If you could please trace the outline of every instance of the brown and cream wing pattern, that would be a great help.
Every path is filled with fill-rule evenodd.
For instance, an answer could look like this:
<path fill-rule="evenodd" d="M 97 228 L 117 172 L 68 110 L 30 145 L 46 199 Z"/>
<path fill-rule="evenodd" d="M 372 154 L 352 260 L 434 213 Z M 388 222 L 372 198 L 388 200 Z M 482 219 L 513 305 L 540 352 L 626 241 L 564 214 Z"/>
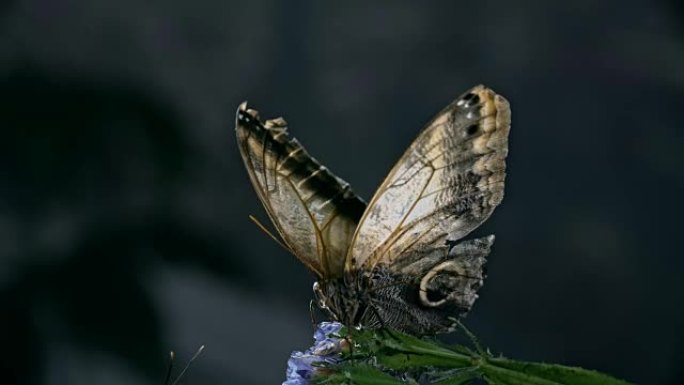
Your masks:
<path fill-rule="evenodd" d="M 293 254 L 320 278 L 340 277 L 343 273 L 345 257 L 358 222 L 365 208 L 365 203 L 351 190 L 350 185 L 334 175 L 307 153 L 298 141 L 289 137 L 286 122 L 281 118 L 261 121 L 257 111 L 248 108 L 245 102 L 239 106 L 236 116 L 236 135 L 241 155 L 253 185 L 270 218 L 284 242 Z"/>
<path fill-rule="evenodd" d="M 508 136 L 510 125 L 510 111 L 508 101 L 484 86 L 476 86 L 458 98 L 438 114 L 421 132 L 390 172 L 371 200 L 357 228 L 346 259 L 346 270 L 370 270 L 377 265 L 405 265 L 411 261 L 402 262 L 400 258 L 415 258 L 419 251 L 431 246 L 462 238 L 486 220 L 503 198 L 505 171 L 505 160 L 508 150 Z"/>

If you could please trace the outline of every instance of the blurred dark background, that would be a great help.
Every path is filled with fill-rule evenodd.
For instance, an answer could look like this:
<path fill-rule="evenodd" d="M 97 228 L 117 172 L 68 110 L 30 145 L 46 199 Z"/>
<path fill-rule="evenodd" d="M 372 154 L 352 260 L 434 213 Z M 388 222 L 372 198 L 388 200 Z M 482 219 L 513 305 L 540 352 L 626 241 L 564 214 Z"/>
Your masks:
<path fill-rule="evenodd" d="M 481 82 L 509 98 L 513 111 L 506 199 L 478 234 L 496 233 L 497 241 L 489 262 L 489 278 L 466 324 L 493 350 L 515 358 L 585 366 L 644 384 L 676 384 L 684 375 L 684 310 L 682 306 L 681 199 L 684 192 L 684 134 L 681 115 L 684 92 L 684 15 L 681 1 L 577 1 L 561 4 L 532 1 L 424 2 L 310 1 L 110 1 L 14 0 L 0 5 L 0 382 L 10 384 L 163 384 L 169 349 L 176 350 L 179 364 L 187 361 L 201 343 L 208 346 L 184 382 L 195 384 L 271 384 L 283 381 L 289 351 L 311 345 L 308 304 L 313 276 L 247 220 L 250 213 L 266 219 L 239 160 L 233 132 L 234 110 L 245 98 L 266 117 L 285 115 L 295 136 L 323 163 L 351 183 L 366 200 L 424 123 L 461 92 Z"/>

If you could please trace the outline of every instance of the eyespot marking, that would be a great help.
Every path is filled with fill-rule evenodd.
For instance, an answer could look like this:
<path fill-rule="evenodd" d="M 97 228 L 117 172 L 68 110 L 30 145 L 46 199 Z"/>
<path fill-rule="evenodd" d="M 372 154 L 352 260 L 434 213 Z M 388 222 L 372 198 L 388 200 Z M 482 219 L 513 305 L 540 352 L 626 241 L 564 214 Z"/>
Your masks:
<path fill-rule="evenodd" d="M 474 124 L 469 126 L 466 129 L 466 133 L 468 136 L 473 135 L 478 131 L 478 125 Z"/>
<path fill-rule="evenodd" d="M 468 94 L 464 96 L 462 100 L 469 106 L 472 105 L 477 104 L 481 101 L 480 100 L 479 96 L 473 93 L 468 93 Z"/>

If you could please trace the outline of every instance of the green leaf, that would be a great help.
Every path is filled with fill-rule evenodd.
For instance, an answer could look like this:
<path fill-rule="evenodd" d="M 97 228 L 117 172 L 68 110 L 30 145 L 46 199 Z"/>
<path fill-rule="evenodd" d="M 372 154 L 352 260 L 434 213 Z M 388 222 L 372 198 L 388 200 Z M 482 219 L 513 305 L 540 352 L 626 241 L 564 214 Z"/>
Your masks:
<path fill-rule="evenodd" d="M 486 379 L 491 379 L 490 383 L 515 385 L 520 384 L 544 384 L 593 385 L 597 384 L 614 385 L 625 385 L 629 383 L 604 374 L 591 370 L 575 367 L 571 367 L 554 364 L 521 362 L 501 357 L 499 358 L 488 358 L 486 364 L 481 367 Z"/>
<path fill-rule="evenodd" d="M 366 385 L 406 385 L 406 383 L 395 378 L 377 368 L 367 364 L 357 363 L 351 363 L 336 367 L 332 373 L 326 376 L 314 376 L 312 383 L 318 385 L 334 385 L 343 384 Z"/>
<path fill-rule="evenodd" d="M 477 378 L 484 379 L 488 384 L 507 385 L 624 385 L 628 383 L 599 372 L 573 367 L 552 364 L 521 362 L 502 357 L 493 357 L 488 353 L 474 351 L 463 346 L 446 346 L 434 341 L 419 338 L 394 331 L 380 330 L 356 330 L 351 338 L 354 343 L 352 351 L 346 355 L 347 362 L 333 369 L 333 374 L 327 377 L 324 384 L 404 384 L 389 374 L 408 374 L 409 382 L 413 378 L 427 378 L 436 385 L 465 385 Z"/>
<path fill-rule="evenodd" d="M 456 370 L 446 371 L 438 376 L 433 381 L 435 385 L 463 385 L 468 384 L 474 379 L 483 377 L 482 376 L 479 368 L 473 367 L 469 368 L 460 368 Z"/>
<path fill-rule="evenodd" d="M 437 367 L 458 368 L 473 367 L 473 362 L 472 357 L 449 348 L 443 347 L 436 342 L 423 340 L 413 336 L 385 331 L 377 333 L 379 347 L 376 351 L 376 360 L 382 365 L 394 369 L 412 369 L 429 366 Z"/>

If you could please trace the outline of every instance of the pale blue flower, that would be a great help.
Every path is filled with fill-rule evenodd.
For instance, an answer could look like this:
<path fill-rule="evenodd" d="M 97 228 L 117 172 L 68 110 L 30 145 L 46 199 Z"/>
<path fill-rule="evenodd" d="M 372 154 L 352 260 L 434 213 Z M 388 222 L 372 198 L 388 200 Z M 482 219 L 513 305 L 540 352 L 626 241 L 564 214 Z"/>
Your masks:
<path fill-rule="evenodd" d="M 323 322 L 318 325 L 314 335 L 315 344 L 304 352 L 294 351 L 290 357 L 286 374 L 287 380 L 281 385 L 309 385 L 309 381 L 317 369 L 315 365 L 323 363 L 334 364 L 340 361 L 341 344 L 341 339 L 335 336 L 342 329 L 342 324 L 335 322 Z"/>

